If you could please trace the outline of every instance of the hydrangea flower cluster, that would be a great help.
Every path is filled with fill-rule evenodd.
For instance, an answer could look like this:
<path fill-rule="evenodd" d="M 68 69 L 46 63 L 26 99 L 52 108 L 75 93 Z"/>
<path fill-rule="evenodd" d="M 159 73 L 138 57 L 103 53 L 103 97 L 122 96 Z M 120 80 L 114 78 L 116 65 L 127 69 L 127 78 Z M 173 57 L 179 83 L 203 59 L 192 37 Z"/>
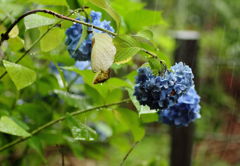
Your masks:
<path fill-rule="evenodd" d="M 201 117 L 200 112 L 200 108 L 199 101 L 200 103 L 200 98 L 196 91 L 195 91 L 194 87 L 191 87 L 186 94 L 182 95 L 178 100 L 178 103 L 168 108 L 158 112 L 159 116 L 159 120 L 166 124 L 178 126 L 189 126 L 187 125 L 196 119 L 197 119 Z"/>
<path fill-rule="evenodd" d="M 166 71 L 163 76 L 154 76 L 150 68 L 144 67 L 139 69 L 138 71 L 138 75 L 136 78 L 136 84 L 134 90 L 134 94 L 141 105 L 148 105 L 151 109 L 155 109 L 160 110 L 165 109 L 177 103 L 178 98 L 188 91 L 193 85 L 193 76 L 191 68 L 181 62 L 180 62 L 171 67 L 171 71 Z"/>
<path fill-rule="evenodd" d="M 93 34 L 91 33 L 90 32 L 84 41 L 83 41 L 79 47 L 77 49 L 80 38 L 81 38 L 83 29 L 81 24 L 75 23 L 71 26 L 71 27 L 66 30 L 66 33 L 67 37 L 65 43 L 67 45 L 67 49 L 71 56 L 76 60 L 83 61 L 90 60 L 91 49 L 92 45 L 92 38 Z M 101 21 L 102 14 L 99 12 L 91 11 L 90 15 L 91 19 L 90 18 L 88 22 L 86 18 L 84 18 L 80 19 L 86 21 L 89 23 L 95 26 L 114 32 L 114 30 L 112 26 L 110 26 L 110 21 L 106 21 L 106 20 Z M 91 27 L 87 29 L 89 30 L 87 31 L 93 31 L 99 33 L 104 33 L 101 31 L 96 29 L 92 29 Z"/>

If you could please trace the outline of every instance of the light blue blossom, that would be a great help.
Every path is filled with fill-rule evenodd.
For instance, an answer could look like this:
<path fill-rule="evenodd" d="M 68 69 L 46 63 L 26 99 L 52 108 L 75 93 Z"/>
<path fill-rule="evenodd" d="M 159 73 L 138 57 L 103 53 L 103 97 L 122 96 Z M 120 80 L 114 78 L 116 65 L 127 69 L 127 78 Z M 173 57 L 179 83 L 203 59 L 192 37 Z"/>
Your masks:
<path fill-rule="evenodd" d="M 182 95 L 178 100 L 177 104 L 174 105 L 168 108 L 158 112 L 159 116 L 159 120 L 166 124 L 178 126 L 188 126 L 189 124 L 190 123 L 197 119 L 201 117 L 200 112 L 200 108 L 199 101 L 200 103 L 200 98 L 196 91 L 195 91 L 194 87 L 191 87 L 186 94 Z"/>

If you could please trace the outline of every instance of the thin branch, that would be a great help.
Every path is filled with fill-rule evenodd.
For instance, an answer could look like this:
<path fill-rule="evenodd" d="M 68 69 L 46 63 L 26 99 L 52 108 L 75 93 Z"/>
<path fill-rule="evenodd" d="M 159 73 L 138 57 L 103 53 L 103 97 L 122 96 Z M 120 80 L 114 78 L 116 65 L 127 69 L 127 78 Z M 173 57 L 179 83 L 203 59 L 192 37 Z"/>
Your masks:
<path fill-rule="evenodd" d="M 162 60 L 156 55 L 149 51 L 144 49 L 142 49 L 142 51 L 151 56 L 153 57 L 151 58 L 154 58 L 158 59 L 160 63 L 164 66 L 164 70 L 168 69 L 167 68 L 167 67 L 166 63 Z"/>
<path fill-rule="evenodd" d="M 117 36 L 117 34 L 110 31 L 94 25 L 90 24 L 86 22 L 74 19 L 57 13 L 49 10 L 43 9 L 35 9 L 37 10 L 32 10 L 28 12 L 27 12 L 15 20 L 13 24 L 10 25 L 10 26 L 5 33 L 1 34 L 0 47 L 2 43 L 2 42 L 9 39 L 9 36 L 8 36 L 10 32 L 16 24 L 22 20 L 25 17 L 29 15 L 34 14 L 40 12 L 46 13 L 54 16 L 61 19 L 66 20 L 84 25 L 90 27 L 91 27 L 110 34 L 114 36 Z M 15 63 L 17 63 L 22 60 L 21 59 L 25 57 L 35 45 L 36 44 L 53 28 L 56 24 L 50 28 L 28 49 Z M 148 54 L 154 58 L 158 58 L 156 57 L 158 56 L 152 53 L 147 50 L 143 49 L 142 51 L 143 51 L 147 54 Z M 1 76 L 0 74 L 0 79 L 2 79 L 7 73 L 7 71 L 5 71 Z M 166 63 L 165 65 L 164 61 L 160 60 L 160 63 L 164 65 L 165 69 L 166 67 Z"/>
<path fill-rule="evenodd" d="M 37 10 L 32 10 L 25 13 L 16 19 L 13 24 L 10 25 L 10 26 L 5 33 L 1 34 L 0 47 L 2 43 L 2 42 L 9 39 L 9 34 L 11 30 L 12 30 L 14 26 L 18 24 L 18 22 L 19 22 L 24 18 L 29 15 L 33 14 L 38 13 L 40 12 L 49 14 L 61 19 L 67 20 L 73 22 L 85 25 L 89 27 L 91 27 L 95 29 L 97 29 L 110 34 L 115 36 L 118 35 L 110 31 L 103 28 L 98 27 L 94 25 L 90 24 L 86 22 L 71 18 L 60 14 L 49 10 L 43 9 L 35 9 Z"/>
<path fill-rule="evenodd" d="M 120 166 L 123 166 L 125 162 L 129 156 L 132 151 L 133 151 L 136 146 L 140 141 L 138 141 L 134 143 L 127 153 L 124 157 L 120 164 Z"/>
<path fill-rule="evenodd" d="M 62 19 L 61 21 L 59 21 L 51 26 L 37 39 L 31 46 L 31 47 L 26 50 L 23 55 L 18 58 L 14 63 L 18 63 L 19 62 L 33 49 L 47 33 L 55 27 L 57 26 L 55 25 L 57 25 L 63 21 Z M 75 13 L 79 11 L 80 10 L 84 10 L 82 9 L 79 9 L 75 10 L 68 15 L 70 16 Z M 0 81 L 7 73 L 7 71 L 4 72 L 4 73 L 0 75 Z M 1 46 L 1 42 L 0 44 Z"/>
<path fill-rule="evenodd" d="M 30 133 L 31 135 L 26 137 L 22 137 L 15 140 L 1 147 L 0 148 L 0 152 L 10 148 L 15 145 L 24 141 L 27 140 L 33 136 L 37 134 L 43 130 L 55 124 L 64 120 L 69 116 L 65 115 L 57 119 L 51 121 L 41 126 L 34 130 Z M 130 101 L 130 99 L 125 99 L 125 100 L 115 103 L 108 104 L 95 107 L 89 109 L 81 110 L 69 113 L 71 116 L 75 116 L 87 113 L 87 112 L 91 112 L 91 111 L 100 109 L 112 106 L 121 104 L 126 103 Z"/>

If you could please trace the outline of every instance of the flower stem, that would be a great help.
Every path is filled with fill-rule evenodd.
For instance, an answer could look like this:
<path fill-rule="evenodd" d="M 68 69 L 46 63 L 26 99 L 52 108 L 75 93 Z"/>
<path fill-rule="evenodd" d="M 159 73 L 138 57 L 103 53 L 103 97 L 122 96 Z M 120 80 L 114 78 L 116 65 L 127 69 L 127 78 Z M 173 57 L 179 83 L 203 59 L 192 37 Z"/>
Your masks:
<path fill-rule="evenodd" d="M 133 151 L 136 146 L 140 141 L 138 141 L 134 143 L 127 153 L 124 157 L 120 164 L 120 166 L 123 166 L 125 162 L 129 156 L 132 151 Z"/>
<path fill-rule="evenodd" d="M 26 137 L 22 137 L 15 140 L 1 147 L 0 148 L 0 152 L 10 148 L 13 146 L 26 140 L 37 134 L 43 130 L 55 124 L 64 120 L 68 117 L 68 115 L 74 116 L 75 116 L 87 113 L 87 112 L 91 112 L 91 111 L 100 109 L 112 106 L 121 104 L 126 103 L 132 100 L 128 99 L 126 99 L 119 102 L 103 105 L 91 108 L 90 109 L 80 110 L 73 112 L 72 112 L 57 119 L 51 121 L 41 126 L 34 130 L 30 133 L 31 135 Z"/>
<path fill-rule="evenodd" d="M 142 50 L 142 51 L 149 55 L 153 58 L 154 58 L 158 59 L 160 63 L 164 66 L 164 70 L 165 72 L 167 70 L 167 66 L 165 61 L 161 60 L 158 56 L 147 50 L 143 49 Z"/>

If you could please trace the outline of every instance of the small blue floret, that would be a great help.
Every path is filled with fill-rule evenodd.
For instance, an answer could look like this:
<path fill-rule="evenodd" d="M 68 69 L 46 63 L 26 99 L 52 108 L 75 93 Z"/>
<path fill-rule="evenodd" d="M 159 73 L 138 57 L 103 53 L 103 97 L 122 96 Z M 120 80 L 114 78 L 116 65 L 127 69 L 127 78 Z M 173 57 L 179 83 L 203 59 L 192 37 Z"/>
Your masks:
<path fill-rule="evenodd" d="M 186 94 L 182 96 L 178 99 L 178 103 L 170 107 L 169 108 L 158 112 L 159 116 L 159 118 L 163 123 L 171 125 L 180 126 L 188 126 L 189 124 L 190 123 L 197 119 L 201 117 L 200 112 L 200 108 L 199 101 L 200 103 L 200 98 L 196 91 L 195 90 L 193 86 L 192 88 L 190 88 Z"/>

